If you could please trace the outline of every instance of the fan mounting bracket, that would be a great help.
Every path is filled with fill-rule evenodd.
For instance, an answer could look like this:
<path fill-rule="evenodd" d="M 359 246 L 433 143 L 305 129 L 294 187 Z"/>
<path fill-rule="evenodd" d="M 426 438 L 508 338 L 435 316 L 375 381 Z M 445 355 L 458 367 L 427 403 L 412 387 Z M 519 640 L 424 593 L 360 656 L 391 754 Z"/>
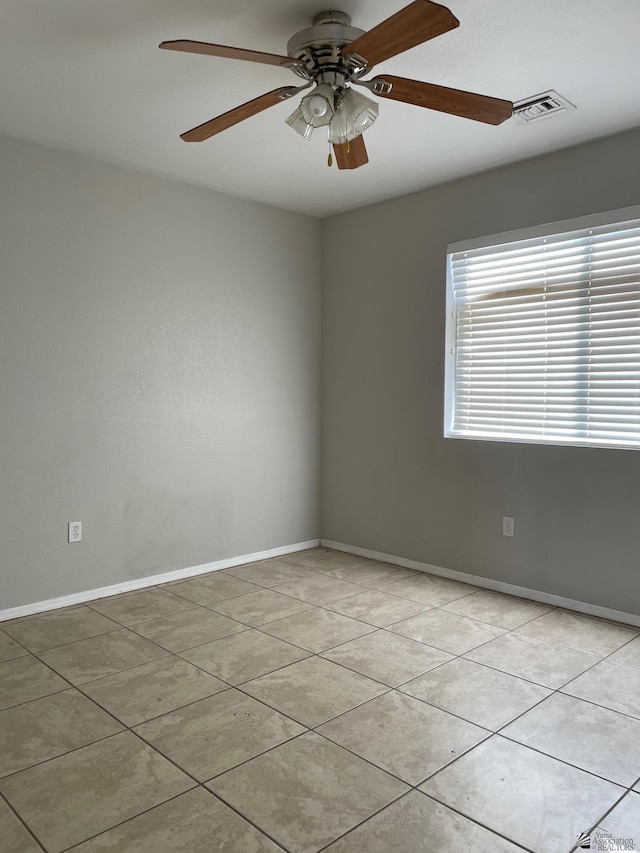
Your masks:
<path fill-rule="evenodd" d="M 351 19 L 349 15 L 340 11 L 324 11 L 317 14 L 313 17 L 312 23 L 314 27 L 318 25 L 325 24 L 334 23 L 349 27 L 351 24 Z"/>

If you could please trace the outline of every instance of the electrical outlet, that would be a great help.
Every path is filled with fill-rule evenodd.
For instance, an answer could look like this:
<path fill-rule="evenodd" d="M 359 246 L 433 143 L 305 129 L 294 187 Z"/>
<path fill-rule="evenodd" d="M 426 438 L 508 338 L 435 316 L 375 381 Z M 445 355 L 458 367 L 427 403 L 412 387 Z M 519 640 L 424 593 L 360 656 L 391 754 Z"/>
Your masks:
<path fill-rule="evenodd" d="M 69 522 L 68 527 L 68 542 L 73 543 L 78 542 L 82 540 L 82 521 L 76 521 L 74 522 Z"/>
<path fill-rule="evenodd" d="M 515 521 L 514 517 L 503 516 L 503 525 L 502 529 L 503 533 L 503 536 L 510 537 L 514 537 L 515 533 Z"/>

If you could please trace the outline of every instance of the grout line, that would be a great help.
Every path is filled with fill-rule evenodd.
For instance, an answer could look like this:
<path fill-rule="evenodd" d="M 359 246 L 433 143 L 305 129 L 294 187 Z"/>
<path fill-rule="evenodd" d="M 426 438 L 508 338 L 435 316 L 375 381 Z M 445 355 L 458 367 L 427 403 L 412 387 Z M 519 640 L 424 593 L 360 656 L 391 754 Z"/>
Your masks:
<path fill-rule="evenodd" d="M 214 792 L 207 788 L 206 783 L 201 786 L 205 790 L 212 796 L 237 815 L 243 820 L 275 844 L 278 849 L 286 852 L 284 853 L 296 853 L 291 848 L 285 847 L 283 843 L 278 841 L 264 829 L 240 811 L 220 794 Z"/>
<path fill-rule="evenodd" d="M 368 679 L 384 689 L 374 696 L 371 696 L 361 702 L 322 721 L 314 726 L 311 726 L 291 716 L 284 711 L 274 705 L 271 705 L 266 699 L 257 697 L 242 688 L 252 683 L 251 681 L 243 683 L 243 685 L 237 688 L 245 695 L 260 702 L 275 711 L 303 726 L 309 731 L 318 733 L 317 728 L 367 704 L 372 701 L 392 691 L 394 689 L 380 682 L 376 682 L 372 679 Z M 311 657 L 323 660 L 318 654 Z M 252 680 L 254 681 L 259 680 L 261 676 Z M 352 674 L 351 670 L 344 670 Z M 365 675 L 361 677 L 367 678 Z"/>
<path fill-rule="evenodd" d="M 341 841 L 368 822 L 370 820 L 383 812 L 391 806 L 396 804 L 401 800 L 406 797 L 414 791 L 413 787 L 408 789 L 382 806 L 363 819 L 337 838 L 330 841 L 325 845 L 318 849 L 317 853 L 322 853 L 334 844 Z"/>
<path fill-rule="evenodd" d="M 76 684 L 72 683 L 69 679 L 57 670 L 50 664 L 47 661 L 40 658 L 38 654 L 33 654 L 36 657 L 58 675 L 63 678 L 73 687 L 77 689 L 84 684 L 92 683 L 93 681 L 100 680 L 109 676 L 118 674 L 129 671 L 147 663 L 151 663 L 158 660 L 168 657 L 171 653 L 157 646 L 158 649 L 164 653 L 155 658 L 141 663 L 137 663 L 130 666 L 126 666 L 113 672 L 108 673 L 92 679 L 84 680 Z M 67 646 L 59 647 L 60 648 L 64 648 Z M 76 641 L 80 643 L 84 641 Z M 103 634 L 98 636 L 104 636 Z"/>
<path fill-rule="evenodd" d="M 223 617 L 241 627 L 240 631 L 233 630 L 228 634 L 224 634 L 196 645 L 175 651 L 162 646 L 158 640 L 151 640 L 133 629 L 130 629 L 139 637 L 153 643 L 163 649 L 169 654 L 179 656 L 183 654 L 203 647 L 219 640 L 226 639 L 241 633 L 251 628 L 251 626 L 228 617 Z M 206 607 L 202 607 L 214 616 L 224 616 Z"/>
<path fill-rule="evenodd" d="M 92 639 L 95 637 L 104 636 L 107 634 L 112 634 L 117 632 L 123 630 L 123 626 L 116 624 L 116 626 L 112 629 L 92 635 L 57 645 L 34 651 L 29 650 L 29 655 L 37 656 L 44 652 L 52 651 L 52 650 L 65 647 L 74 643 Z"/>
<path fill-rule="evenodd" d="M 588 770 L 560 757 L 545 752 L 541 749 L 528 743 L 523 743 L 505 735 L 497 731 L 494 735 L 515 745 L 519 746 L 576 770 L 602 780 L 616 787 L 624 790 L 625 792 L 629 790 L 625 784 L 608 778 L 592 770 Z"/>
<path fill-rule="evenodd" d="M 477 825 L 491 833 L 505 840 L 528 853 L 540 853 L 540 851 L 527 847 L 523 844 L 496 830 L 488 825 L 483 823 L 476 818 L 471 817 L 445 801 L 440 799 L 433 793 L 426 794 L 425 792 L 415 789 L 424 796 L 452 811 L 463 818 Z"/>
<path fill-rule="evenodd" d="M 466 723 L 488 731 L 491 734 L 498 734 L 504 728 L 508 726 L 537 706 L 548 699 L 552 694 L 546 696 L 539 700 L 502 726 L 498 729 L 494 729 L 490 728 L 486 725 L 474 721 L 462 716 L 454 711 L 443 708 L 433 702 L 402 690 L 415 678 L 393 689 L 398 690 L 402 694 L 443 712 Z M 429 670 L 422 675 L 427 675 L 453 661 L 448 661 Z M 541 685 L 534 685 L 539 687 Z"/>
<path fill-rule="evenodd" d="M 60 853 L 67 853 L 76 849 L 80 846 L 104 835 L 111 831 L 119 828 L 152 811 L 194 791 L 198 790 L 202 786 L 198 784 L 167 799 L 155 805 L 145 809 L 134 816 L 126 819 L 115 824 L 107 829 L 93 835 L 87 838 L 75 843 L 71 846 L 63 849 Z"/>
<path fill-rule="evenodd" d="M 233 683 L 206 669 L 204 665 L 193 661 L 192 662 L 181 656 L 186 652 L 176 653 L 176 656 L 206 673 L 213 676 L 235 688 L 261 677 L 278 671 L 313 656 L 314 653 L 289 643 L 292 647 L 304 653 L 303 657 L 290 661 L 258 675 L 254 675 L 249 678 L 239 682 Z M 242 631 L 227 637 L 219 638 L 222 640 L 230 639 L 235 636 L 240 636 L 248 632 Z M 200 647 L 196 647 L 185 651 L 197 651 Z M 272 639 L 278 639 L 266 634 L 264 634 Z M 257 632 L 257 629 L 249 629 Z M 211 642 L 217 642 L 217 639 Z"/>
<path fill-rule="evenodd" d="M 85 748 L 110 739 L 126 733 L 130 730 L 122 724 L 124 728 L 120 731 L 103 736 L 77 747 L 70 748 L 56 755 L 35 762 L 25 767 L 0 777 L 0 784 L 6 780 L 28 771 L 33 768 L 40 767 L 44 765 L 77 752 Z M 121 723 L 117 719 L 116 722 Z"/>
<path fill-rule="evenodd" d="M 234 765 L 226 770 L 202 781 L 198 779 L 189 771 L 180 765 L 172 758 L 163 752 L 139 733 L 129 729 L 129 732 L 142 741 L 147 746 L 166 760 L 201 787 L 207 784 L 207 783 L 240 765 Z M 308 732 L 305 731 L 291 737 L 280 743 L 241 762 L 243 764 L 284 744 L 301 736 Z"/>
<path fill-rule="evenodd" d="M 412 789 L 416 789 L 431 777 L 447 767 L 456 760 L 462 757 L 493 736 L 491 731 L 485 730 L 486 736 L 460 753 L 453 759 L 444 763 L 436 770 L 421 779 L 416 783 L 409 782 L 401 777 L 391 770 L 378 764 L 353 750 L 349 747 L 332 739 L 332 738 L 322 732 L 312 729 L 314 733 L 326 739 L 326 740 L 358 758 L 375 768 L 382 771 Z M 362 705 L 356 708 L 350 710 L 359 710 Z M 335 721 L 335 719 L 327 721 L 327 723 Z M 379 697 L 373 697 L 370 702 Z M 321 723 L 318 728 L 325 724 Z M 393 691 L 388 691 L 385 695 Z M 367 702 L 362 704 L 369 704 Z M 345 716 L 343 714 L 338 716 Z"/>
<path fill-rule="evenodd" d="M 2 627 L 2 623 L 0 623 L 0 633 L 4 633 L 11 640 L 15 643 L 27 653 L 27 655 L 31 654 L 30 650 L 21 642 L 13 637 L 13 636 L 6 631 L 6 627 Z M 5 661 L 1 661 L 0 664 L 6 663 L 17 658 L 10 658 Z M 25 657 L 26 655 L 19 655 L 16 657 Z"/>
<path fill-rule="evenodd" d="M 116 715 L 114 711 L 109 711 L 94 698 L 83 691 L 80 691 L 87 699 L 95 704 L 111 716 L 127 730 L 131 731 L 135 734 L 138 734 L 134 729 L 147 723 L 157 720 L 174 712 L 182 710 L 200 702 L 209 699 L 227 692 L 233 688 L 225 682 L 221 682 L 226 686 L 215 692 L 186 703 L 170 710 L 160 713 L 153 717 L 146 718 L 136 723 L 127 723 Z"/>
<path fill-rule="evenodd" d="M 198 608 L 198 605 L 180 596 L 171 594 L 180 602 L 191 603 L 191 607 L 183 607 L 170 613 L 141 618 L 132 623 L 126 623 L 122 621 L 123 616 L 119 619 L 113 616 L 107 616 L 100 610 L 96 609 L 93 605 L 107 599 L 97 599 L 96 602 L 91 601 L 81 605 L 96 614 L 115 623 L 121 627 L 130 630 L 139 625 L 148 624 L 152 622 L 178 615 L 182 613 L 186 613 Z M 161 588 L 157 587 L 150 587 L 135 592 L 123 593 L 122 595 L 126 597 L 143 594 Z"/>
<path fill-rule="evenodd" d="M 204 783 L 201 787 L 209 794 L 233 812 L 245 822 L 251 826 L 274 843 L 279 850 L 285 851 L 285 853 L 295 853 L 290 848 L 285 847 L 283 843 L 278 841 L 264 829 L 244 814 L 238 810 L 235 806 L 223 799 L 223 797 L 215 793 L 205 786 L 208 783 Z"/>
<path fill-rule="evenodd" d="M 595 823 L 591 825 L 588 831 L 592 833 L 612 811 L 618 807 L 622 801 L 628 795 L 629 791 L 625 791 L 617 801 L 598 819 Z M 572 847 L 570 848 L 569 853 L 573 853 L 573 851 L 578 850 L 577 843 L 574 843 Z M 635 849 L 635 842 L 634 847 Z"/>
<path fill-rule="evenodd" d="M 313 732 L 305 726 L 302 726 L 305 730 L 289 737 L 283 741 L 257 753 L 249 758 L 244 759 L 238 763 L 212 776 L 200 784 L 204 786 L 214 782 L 224 776 L 249 763 L 255 759 L 260 758 L 295 740 Z"/>
<path fill-rule="evenodd" d="M 44 853 L 45 849 L 35 834 L 25 822 L 17 811 L 6 797 L 0 791 L 0 803 L 5 803 L 7 807 L 27 833 L 29 837 L 33 839 L 37 845 Z"/>
<path fill-rule="evenodd" d="M 437 605 L 438 609 L 455 616 L 460 616 L 472 620 L 481 624 L 500 629 L 507 633 L 512 633 L 516 632 L 521 628 L 539 619 L 560 608 L 550 605 L 540 605 L 548 608 L 545 612 L 536 614 L 536 615 L 526 619 L 522 622 L 512 628 L 506 628 L 470 615 L 447 609 L 449 604 L 453 604 L 461 599 L 457 599 L 442 605 Z M 474 595 L 492 591 L 486 590 L 480 590 L 480 593 L 474 593 Z M 508 598 L 511 597 L 503 593 L 494 593 Z M 525 600 L 529 603 L 538 604 L 537 602 L 532 602 Z M 465 596 L 469 598 L 472 596 Z"/>

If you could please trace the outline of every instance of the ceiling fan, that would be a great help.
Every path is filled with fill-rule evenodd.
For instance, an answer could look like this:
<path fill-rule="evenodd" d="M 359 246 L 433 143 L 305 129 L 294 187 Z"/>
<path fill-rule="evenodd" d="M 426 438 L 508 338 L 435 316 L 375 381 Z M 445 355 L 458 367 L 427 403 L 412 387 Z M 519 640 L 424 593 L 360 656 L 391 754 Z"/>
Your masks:
<path fill-rule="evenodd" d="M 459 26 L 459 22 L 449 9 L 430 0 L 416 0 L 367 32 L 351 26 L 349 15 L 335 11 L 322 12 L 314 17 L 312 27 L 296 33 L 288 42 L 286 56 L 190 40 L 163 41 L 159 48 L 256 62 L 288 68 L 305 81 L 303 85 L 277 88 L 181 134 L 181 138 L 189 143 L 202 141 L 306 89 L 312 89 L 285 121 L 304 138 L 309 139 L 314 129 L 327 126 L 329 142 L 333 147 L 339 169 L 355 169 L 367 163 L 368 157 L 362 133 L 378 118 L 378 104 L 351 87 L 364 87 L 379 97 L 395 100 L 494 125 L 502 123 L 512 115 L 514 105 L 509 101 L 386 74 L 367 80 L 362 79 L 377 64 Z"/>

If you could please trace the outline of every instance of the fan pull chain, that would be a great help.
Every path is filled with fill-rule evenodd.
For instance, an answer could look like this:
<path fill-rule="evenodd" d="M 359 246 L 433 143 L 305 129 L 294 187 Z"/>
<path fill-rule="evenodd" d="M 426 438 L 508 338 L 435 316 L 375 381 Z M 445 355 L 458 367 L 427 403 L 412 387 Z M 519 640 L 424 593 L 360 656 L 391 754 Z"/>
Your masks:
<path fill-rule="evenodd" d="M 345 148 L 346 154 L 349 154 L 350 152 L 350 142 L 348 139 L 345 144 Z"/>
<path fill-rule="evenodd" d="M 331 147 L 330 147 L 328 156 L 327 161 L 327 162 L 328 167 L 331 167 L 333 163 L 333 158 L 331 150 Z"/>

